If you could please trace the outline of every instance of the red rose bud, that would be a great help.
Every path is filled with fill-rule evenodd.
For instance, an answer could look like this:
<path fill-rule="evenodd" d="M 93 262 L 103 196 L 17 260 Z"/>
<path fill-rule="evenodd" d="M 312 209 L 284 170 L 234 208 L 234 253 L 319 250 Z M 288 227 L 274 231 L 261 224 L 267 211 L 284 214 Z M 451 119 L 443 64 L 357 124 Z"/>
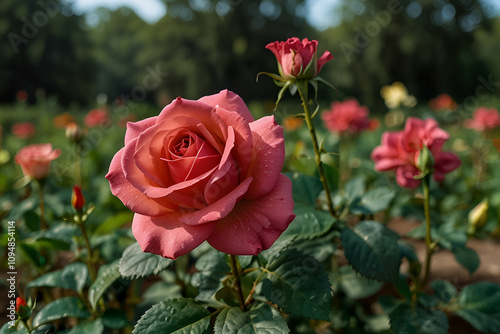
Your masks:
<path fill-rule="evenodd" d="M 83 207 L 85 203 L 85 199 L 79 186 L 74 186 L 73 189 L 72 199 L 71 202 L 73 207 L 78 211 L 82 210 Z"/>
<path fill-rule="evenodd" d="M 318 41 L 314 40 L 310 41 L 306 38 L 301 41 L 298 37 L 288 38 L 287 42 L 276 42 L 270 43 L 265 47 L 273 52 L 277 59 L 280 75 L 285 79 L 311 79 L 318 75 L 321 69 L 325 63 L 333 59 L 333 57 L 329 51 L 325 51 L 323 55 L 318 59 L 317 50 Z"/>
<path fill-rule="evenodd" d="M 16 302 L 16 308 L 15 310 L 18 315 L 20 319 L 26 319 L 30 316 L 32 311 L 30 307 L 29 307 L 24 299 L 20 297 L 17 297 Z"/>

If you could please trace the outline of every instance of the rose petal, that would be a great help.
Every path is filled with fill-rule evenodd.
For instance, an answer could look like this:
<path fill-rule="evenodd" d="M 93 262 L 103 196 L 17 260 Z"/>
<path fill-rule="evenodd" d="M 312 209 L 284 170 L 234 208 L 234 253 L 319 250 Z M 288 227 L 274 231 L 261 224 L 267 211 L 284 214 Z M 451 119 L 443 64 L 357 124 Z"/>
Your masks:
<path fill-rule="evenodd" d="M 132 139 L 136 138 L 144 131 L 155 124 L 157 116 L 154 117 L 152 117 L 136 122 L 128 122 L 127 125 L 127 129 L 125 135 L 125 145 L 127 145 Z"/>
<path fill-rule="evenodd" d="M 329 51 L 325 51 L 321 57 L 318 60 L 317 66 L 317 70 L 316 74 L 318 74 L 321 70 L 324 65 L 325 64 L 329 61 L 335 58 L 333 56 Z"/>
<path fill-rule="evenodd" d="M 232 152 L 235 142 L 235 134 L 233 129 L 230 125 L 228 128 L 228 136 L 224 152 L 220 160 L 218 168 L 211 177 L 204 190 L 204 198 L 208 205 L 212 204 L 229 193 L 233 189 L 238 185 L 240 177 L 238 169 L 238 164 L 233 160 Z"/>
<path fill-rule="evenodd" d="M 403 187 L 410 188 L 415 188 L 419 186 L 420 184 L 420 180 L 415 180 L 413 177 L 421 173 L 420 172 L 416 167 L 415 167 L 411 165 L 406 165 L 399 167 L 396 172 L 396 180 L 399 185 Z"/>
<path fill-rule="evenodd" d="M 111 162 L 109 171 L 106 177 L 109 181 L 112 194 L 118 197 L 123 203 L 127 207 L 134 212 L 152 216 L 161 216 L 172 212 L 176 208 L 168 202 L 160 199 L 158 200 L 154 200 L 149 198 L 127 181 L 124 175 L 121 163 L 124 148 L 116 153 Z"/>
<path fill-rule="evenodd" d="M 228 90 L 223 90 L 216 94 L 202 97 L 197 101 L 203 102 L 214 107 L 218 106 L 223 108 L 227 110 L 236 112 L 245 119 L 246 122 L 249 123 L 254 121 L 254 119 L 248 108 L 240 96 Z"/>
<path fill-rule="evenodd" d="M 182 223 L 190 225 L 196 225 L 214 221 L 223 218 L 231 212 L 237 202 L 241 199 L 248 189 L 249 186 L 253 179 L 252 177 L 249 177 L 241 183 L 227 195 L 211 205 L 193 212 L 187 212 L 179 219 Z"/>
<path fill-rule="evenodd" d="M 230 214 L 217 222 L 215 228 L 208 241 L 213 247 L 222 252 L 235 255 L 255 255 L 259 253 L 263 250 L 268 249 L 295 218 L 293 211 L 293 200 L 291 195 L 292 185 L 290 179 L 282 174 L 273 190 L 263 197 L 251 201 L 243 200 L 238 202 Z"/>
<path fill-rule="evenodd" d="M 173 213 L 168 215 L 157 217 L 151 217 L 139 214 L 135 214 L 133 220 L 132 229 L 134 236 L 144 252 L 148 252 L 160 255 L 169 258 L 174 259 L 191 251 L 198 246 L 208 238 L 214 229 L 215 223 L 206 224 L 195 226 L 185 225 L 179 222 L 180 213 Z"/>
<path fill-rule="evenodd" d="M 226 124 L 224 126 L 227 130 L 230 126 L 234 129 L 235 139 L 233 155 L 238 164 L 240 176 L 240 181 L 246 178 L 249 168 L 251 162 L 253 141 L 252 134 L 249 124 L 238 112 L 229 111 L 219 106 L 216 108 L 216 112 Z"/>
<path fill-rule="evenodd" d="M 249 173 L 254 179 L 244 198 L 250 200 L 264 195 L 273 189 L 281 175 L 281 171 L 285 157 L 285 150 L 283 134 L 283 130 L 281 126 L 277 125 L 273 116 L 267 116 L 249 124 L 252 131 L 253 143 L 252 166 Z"/>

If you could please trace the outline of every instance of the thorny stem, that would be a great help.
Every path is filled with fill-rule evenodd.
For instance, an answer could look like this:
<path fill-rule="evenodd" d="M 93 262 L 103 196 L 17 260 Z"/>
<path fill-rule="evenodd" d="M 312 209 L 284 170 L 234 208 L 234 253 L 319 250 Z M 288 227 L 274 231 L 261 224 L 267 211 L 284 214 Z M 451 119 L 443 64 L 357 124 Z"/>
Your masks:
<path fill-rule="evenodd" d="M 314 150 L 315 157 L 315 161 L 319 174 L 321 182 L 325 191 L 328 208 L 329 213 L 333 216 L 336 217 L 334 209 L 328 184 L 326 180 L 325 174 L 322 163 L 321 158 L 321 153 L 318 144 L 316 133 L 311 115 L 311 113 L 309 109 L 307 88 L 308 82 L 306 81 L 304 82 L 298 82 L 297 85 L 299 93 L 301 98 L 305 116 L 306 123 L 308 127 L 312 142 Z"/>
<path fill-rule="evenodd" d="M 238 268 L 237 261 L 237 259 L 235 255 L 230 255 L 230 258 L 232 273 L 235 279 L 237 293 L 238 295 L 239 304 L 242 311 L 246 311 L 245 299 L 244 299 L 241 282 L 240 277 L 240 272 Z"/>
<path fill-rule="evenodd" d="M 25 319 L 21 319 L 21 320 L 29 334 L 31 334 L 32 331 L 28 325 L 27 320 Z"/>
<path fill-rule="evenodd" d="M 422 182 L 423 188 L 424 202 L 424 206 L 426 225 L 426 234 L 425 238 L 426 248 L 426 253 L 424 274 L 423 278 L 419 287 L 423 288 L 426 284 L 428 280 L 430 271 L 431 262 L 431 258 L 436 246 L 436 244 L 432 242 L 431 233 L 430 205 L 430 192 L 429 188 L 430 180 L 430 173 L 423 178 Z"/>
<path fill-rule="evenodd" d="M 78 224 L 82 232 L 86 246 L 88 254 L 88 259 L 87 264 L 92 281 L 95 281 L 96 277 L 95 269 L 94 266 L 93 261 L 92 252 L 88 236 L 86 229 L 86 225 L 85 222 L 80 221 Z"/>
<path fill-rule="evenodd" d="M 42 180 L 38 180 L 39 198 L 40 218 L 40 227 L 41 231 L 46 230 L 47 226 L 45 220 L 45 204 L 43 191 L 44 187 L 44 181 Z"/>

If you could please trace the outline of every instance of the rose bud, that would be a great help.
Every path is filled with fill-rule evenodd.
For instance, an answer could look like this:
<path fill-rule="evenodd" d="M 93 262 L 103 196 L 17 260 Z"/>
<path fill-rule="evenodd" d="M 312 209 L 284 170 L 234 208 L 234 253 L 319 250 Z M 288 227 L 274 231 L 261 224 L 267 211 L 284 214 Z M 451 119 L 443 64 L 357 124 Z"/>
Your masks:
<path fill-rule="evenodd" d="M 16 300 L 16 307 L 15 311 L 19 317 L 19 318 L 24 320 L 29 318 L 31 314 L 32 310 L 27 304 L 25 300 L 23 298 L 19 297 L 17 297 Z"/>
<path fill-rule="evenodd" d="M 81 128 L 78 124 L 72 122 L 66 125 L 65 134 L 66 138 L 68 138 L 71 142 L 75 142 L 76 143 L 80 142 L 83 137 L 83 132 Z"/>
<path fill-rule="evenodd" d="M 85 199 L 82 193 L 81 188 L 77 185 L 73 187 L 73 191 L 71 201 L 72 205 L 75 210 L 80 211 L 82 210 L 85 203 Z"/>

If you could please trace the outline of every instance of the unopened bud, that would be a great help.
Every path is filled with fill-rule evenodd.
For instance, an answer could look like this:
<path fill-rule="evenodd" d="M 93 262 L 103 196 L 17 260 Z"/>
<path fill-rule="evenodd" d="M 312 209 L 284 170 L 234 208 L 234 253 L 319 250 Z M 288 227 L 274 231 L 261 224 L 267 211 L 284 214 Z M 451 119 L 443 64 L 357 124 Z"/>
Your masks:
<path fill-rule="evenodd" d="M 31 314 L 32 310 L 27 304 L 25 300 L 23 298 L 19 297 L 17 297 L 16 302 L 16 308 L 15 310 L 20 319 L 22 319 L 24 320 L 29 318 Z"/>
<path fill-rule="evenodd" d="M 73 187 L 73 192 L 71 202 L 74 209 L 75 207 L 75 210 L 80 211 L 82 210 L 85 203 L 85 199 L 82 193 L 81 188 L 77 185 Z"/>
<path fill-rule="evenodd" d="M 482 200 L 479 204 L 470 211 L 468 216 L 469 224 L 477 228 L 477 227 L 481 227 L 486 223 L 488 216 L 489 202 L 489 198 L 488 200 L 487 198 Z"/>
<path fill-rule="evenodd" d="M 83 137 L 83 132 L 81 128 L 78 124 L 72 122 L 66 125 L 65 136 L 72 142 L 78 143 Z"/>

